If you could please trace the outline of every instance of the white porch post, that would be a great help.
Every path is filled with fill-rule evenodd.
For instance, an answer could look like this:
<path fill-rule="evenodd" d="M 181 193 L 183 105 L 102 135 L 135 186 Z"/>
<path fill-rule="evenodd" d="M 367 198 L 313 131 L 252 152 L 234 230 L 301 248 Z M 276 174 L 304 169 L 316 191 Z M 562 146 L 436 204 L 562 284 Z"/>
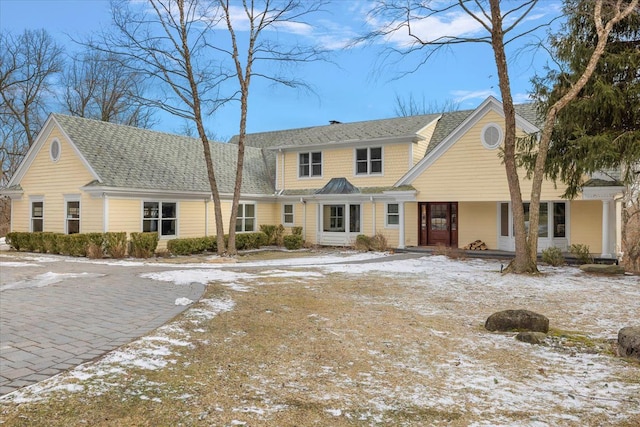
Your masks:
<path fill-rule="evenodd" d="M 399 202 L 399 239 L 398 248 L 403 250 L 406 246 L 405 245 L 405 223 L 404 202 Z"/>
<path fill-rule="evenodd" d="M 611 200 L 602 200 L 602 250 L 601 257 L 606 258 L 612 257 L 610 246 L 610 232 L 609 234 L 610 227 L 610 223 L 609 216 Z"/>

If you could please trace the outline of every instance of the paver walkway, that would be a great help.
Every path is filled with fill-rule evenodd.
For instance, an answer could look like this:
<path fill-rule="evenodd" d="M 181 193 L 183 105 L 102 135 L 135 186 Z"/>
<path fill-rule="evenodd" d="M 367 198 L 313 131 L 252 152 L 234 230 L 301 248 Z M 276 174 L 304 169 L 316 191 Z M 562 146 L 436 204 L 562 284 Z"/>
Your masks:
<path fill-rule="evenodd" d="M 136 265 L 111 265 L 80 262 L 63 257 L 29 255 L 3 252 L 0 256 L 0 396 L 25 386 L 35 383 L 96 358 L 153 330 L 167 322 L 187 307 L 174 305 L 177 298 L 185 297 L 195 301 L 200 298 L 204 290 L 203 284 L 178 285 L 141 278 L 142 273 L 175 269 L 175 265 L 160 266 Z"/>

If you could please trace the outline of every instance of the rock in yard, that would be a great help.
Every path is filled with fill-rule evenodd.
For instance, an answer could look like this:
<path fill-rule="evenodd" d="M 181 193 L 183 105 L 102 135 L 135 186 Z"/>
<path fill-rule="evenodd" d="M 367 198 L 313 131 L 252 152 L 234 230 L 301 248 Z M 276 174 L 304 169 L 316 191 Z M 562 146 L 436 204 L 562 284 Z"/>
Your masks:
<path fill-rule="evenodd" d="M 625 327 L 621 329 L 618 334 L 618 351 L 620 356 L 625 357 L 630 357 L 640 359 L 640 326 L 635 327 Z"/>
<path fill-rule="evenodd" d="M 542 332 L 530 332 L 526 331 L 524 332 L 520 332 L 516 335 L 516 339 L 522 342 L 533 344 L 541 344 L 545 342 L 546 334 Z"/>
<path fill-rule="evenodd" d="M 505 310 L 491 315 L 486 321 L 485 328 L 490 331 L 527 331 L 548 333 L 549 327 L 549 319 L 543 315 L 527 310 Z"/>
<path fill-rule="evenodd" d="M 590 273 L 606 274 L 611 275 L 621 274 L 625 274 L 625 271 L 623 267 L 618 265 L 612 264 L 584 264 L 579 267 L 582 271 Z"/>

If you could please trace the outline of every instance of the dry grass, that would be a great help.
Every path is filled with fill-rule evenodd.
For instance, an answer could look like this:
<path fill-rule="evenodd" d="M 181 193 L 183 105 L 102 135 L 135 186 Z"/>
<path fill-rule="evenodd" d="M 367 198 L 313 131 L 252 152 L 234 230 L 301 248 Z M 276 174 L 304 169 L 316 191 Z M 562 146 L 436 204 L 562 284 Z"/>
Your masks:
<path fill-rule="evenodd" d="M 270 426 L 435 425 L 465 426 L 480 419 L 471 402 L 462 410 L 440 410 L 419 403 L 457 388 L 446 375 L 438 375 L 439 370 L 464 370 L 466 361 L 459 357 L 465 337 L 488 334 L 482 327 L 482 317 L 478 314 L 478 323 L 470 324 L 457 314 L 465 310 L 481 313 L 486 309 L 464 304 L 448 297 L 429 298 L 429 292 L 386 277 L 367 275 L 359 278 L 334 274 L 311 280 L 276 277 L 266 278 L 249 292 L 235 292 L 221 285 L 210 285 L 204 298 L 234 298 L 235 308 L 203 323 L 190 322 L 187 313 L 181 322 L 195 344 L 193 348 L 180 348 L 167 368 L 156 371 L 132 371 L 113 380 L 116 384 L 100 394 L 75 393 L 43 402 L 18 405 L 8 404 L 2 408 L 3 426 L 69 425 L 116 426 L 228 426 L 240 421 L 252 426 Z M 495 385 L 507 373 L 525 379 L 553 375 L 553 367 L 542 369 L 523 354 L 521 349 L 493 349 L 477 348 L 477 355 L 487 367 L 496 367 Z M 520 410 L 515 404 L 512 409 L 498 414 L 526 423 L 539 414 Z M 608 421 L 602 414 L 577 412 L 583 425 L 600 425 Z M 585 343 L 582 347 L 600 352 L 600 343 L 574 338 Z M 421 303 L 440 308 L 427 315 L 416 309 Z M 269 255 L 254 252 L 240 258 L 252 260 Z M 579 337 L 580 333 L 556 331 L 554 335 Z M 428 367 L 437 375 L 430 376 L 420 371 Z M 417 394 L 413 403 L 405 397 L 413 391 Z M 559 411 L 558 407 L 541 407 L 540 411 Z M 626 421 L 631 426 L 640 421 L 637 417 Z M 483 394 L 466 391 L 481 400 Z"/>

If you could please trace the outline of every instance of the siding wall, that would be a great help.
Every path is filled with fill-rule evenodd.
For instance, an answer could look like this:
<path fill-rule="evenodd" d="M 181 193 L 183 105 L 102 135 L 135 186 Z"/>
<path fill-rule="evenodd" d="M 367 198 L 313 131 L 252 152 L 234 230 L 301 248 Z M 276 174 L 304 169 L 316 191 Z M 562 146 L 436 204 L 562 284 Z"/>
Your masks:
<path fill-rule="evenodd" d="M 434 123 L 422 130 L 422 131 L 418 134 L 426 138 L 422 141 L 420 141 L 413 146 L 413 165 L 414 165 L 423 158 L 425 154 L 434 131 L 437 123 Z"/>
<path fill-rule="evenodd" d="M 412 184 L 419 191 L 418 198 L 423 201 L 505 201 L 510 199 L 504 166 L 498 156 L 499 150 L 488 150 L 481 143 L 481 129 L 490 122 L 500 123 L 504 129 L 504 119 L 494 112 L 490 112 L 477 123 L 417 179 Z M 561 188 L 555 189 L 552 182 L 544 181 L 542 189 L 542 200 L 558 200 L 563 192 Z M 531 189 L 531 182 L 524 179 L 525 173 L 520 172 L 520 180 L 523 197 L 527 200 Z"/>
<path fill-rule="evenodd" d="M 497 203 L 493 202 L 463 202 L 458 204 L 458 247 L 463 247 L 476 240 L 480 240 L 484 241 L 489 249 L 497 249 Z"/>
<path fill-rule="evenodd" d="M 287 152 L 284 156 L 285 167 L 284 182 L 284 189 L 300 189 L 321 188 L 333 177 L 346 177 L 354 186 L 361 187 L 392 186 L 411 166 L 410 149 L 410 143 L 405 144 L 383 145 L 383 175 L 360 176 L 354 174 L 355 162 L 355 151 L 354 147 L 344 148 L 335 148 L 309 151 L 322 151 L 323 159 L 322 163 L 323 169 L 323 176 L 318 178 L 298 178 L 298 160 L 299 152 Z"/>
<path fill-rule="evenodd" d="M 570 239 L 569 244 L 585 244 L 589 246 L 591 253 L 601 254 L 602 250 L 602 202 L 598 200 L 589 201 L 579 200 L 570 202 Z M 611 236 L 612 240 L 615 237 Z"/>

